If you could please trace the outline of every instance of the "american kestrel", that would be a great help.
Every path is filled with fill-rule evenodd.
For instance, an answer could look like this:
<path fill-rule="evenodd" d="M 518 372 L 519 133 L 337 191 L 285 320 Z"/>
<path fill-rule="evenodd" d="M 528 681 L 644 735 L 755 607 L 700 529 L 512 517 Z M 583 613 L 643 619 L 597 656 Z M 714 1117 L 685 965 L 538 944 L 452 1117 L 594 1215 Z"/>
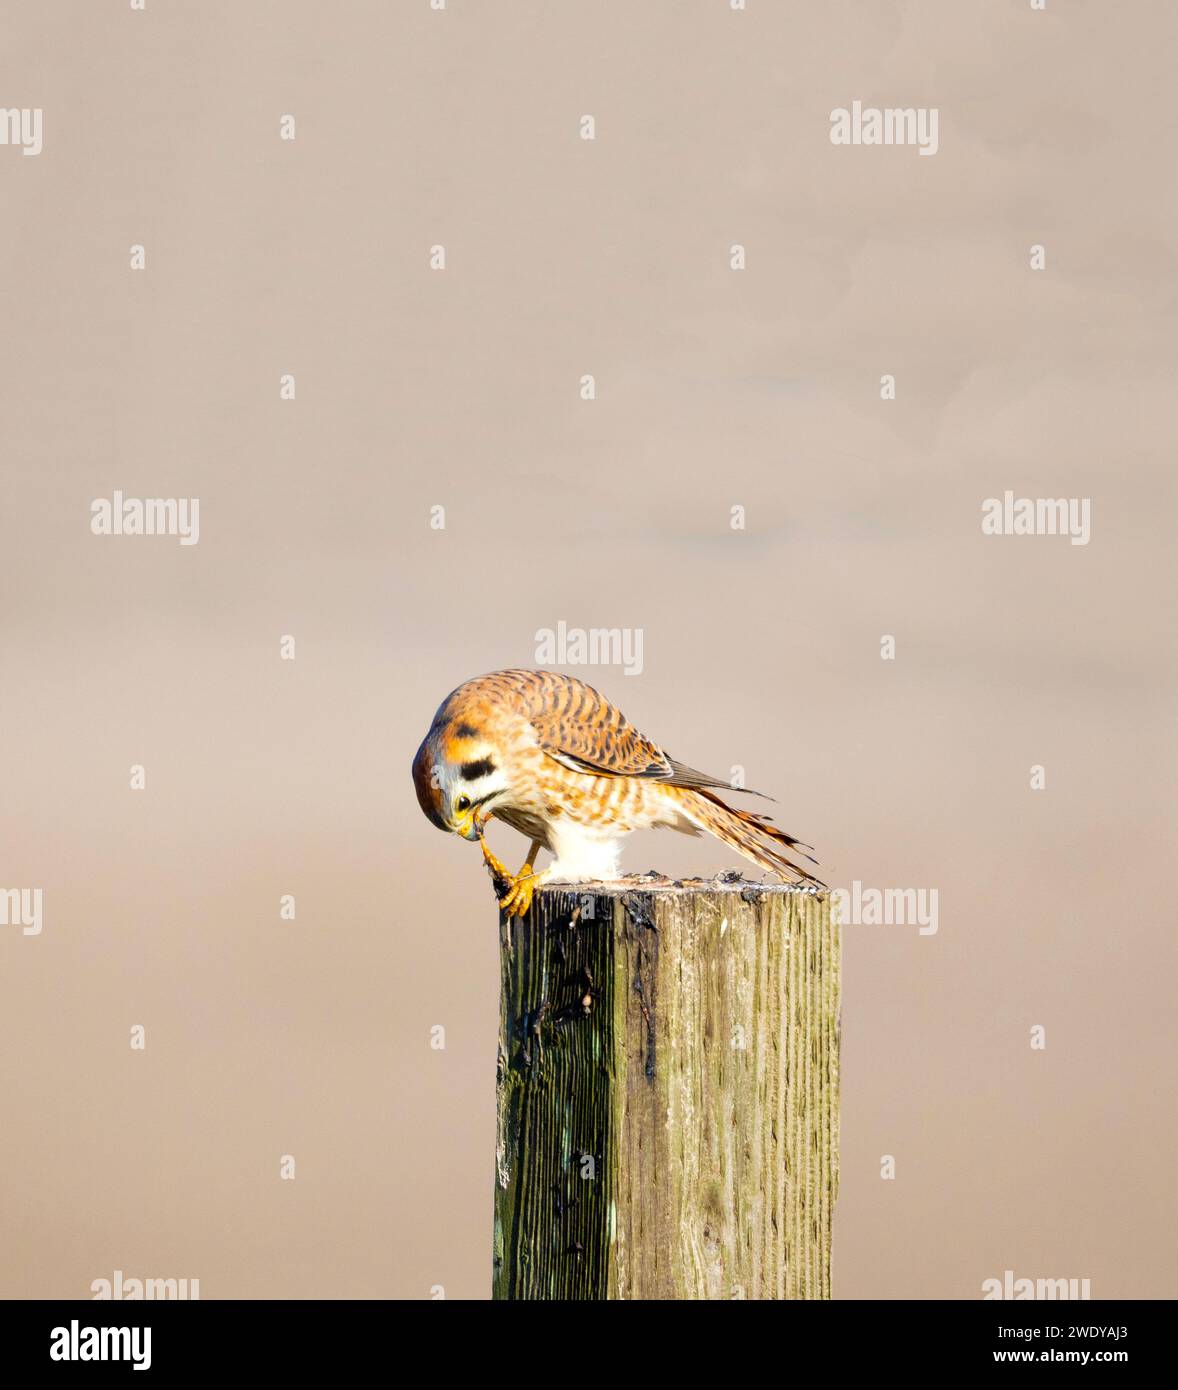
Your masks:
<path fill-rule="evenodd" d="M 810 848 L 773 826 L 766 817 L 730 807 L 713 791 L 731 784 L 678 763 L 631 725 L 611 702 L 577 678 L 540 670 L 505 670 L 475 678 L 455 689 L 441 705 L 413 761 L 413 778 L 421 809 L 436 827 L 480 843 L 487 863 L 506 889 L 499 906 L 521 917 L 528 912 L 535 889 L 547 879 L 571 882 L 617 878 L 621 837 L 635 830 L 663 826 L 689 834 L 709 832 L 763 868 L 797 883 L 825 886 L 782 852 Z M 493 815 L 529 837 L 532 846 L 519 873 L 512 876 L 488 848 L 482 831 Z M 546 869 L 537 873 L 534 862 L 541 847 L 556 857 Z"/>

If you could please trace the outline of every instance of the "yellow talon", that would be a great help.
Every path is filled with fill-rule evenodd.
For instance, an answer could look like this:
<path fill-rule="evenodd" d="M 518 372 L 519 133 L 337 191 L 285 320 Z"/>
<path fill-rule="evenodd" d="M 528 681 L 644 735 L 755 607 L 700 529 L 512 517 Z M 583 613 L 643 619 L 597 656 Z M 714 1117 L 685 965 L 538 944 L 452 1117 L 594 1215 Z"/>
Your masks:
<path fill-rule="evenodd" d="M 533 844 L 530 858 L 522 867 L 517 875 L 512 875 L 490 849 L 482 833 L 482 822 L 476 822 L 479 832 L 479 841 L 485 861 L 492 874 L 497 886 L 502 885 L 507 889 L 501 897 L 497 895 L 499 908 L 510 916 L 524 917 L 529 911 L 536 888 L 550 875 L 550 869 L 537 873 L 534 869 L 534 857 L 540 847 L 538 842 Z"/>
<path fill-rule="evenodd" d="M 535 891 L 549 875 L 549 870 L 535 872 L 532 863 L 526 863 L 515 877 L 506 876 L 508 887 L 506 894 L 499 900 L 499 907 L 510 916 L 525 917 L 530 909 Z"/>

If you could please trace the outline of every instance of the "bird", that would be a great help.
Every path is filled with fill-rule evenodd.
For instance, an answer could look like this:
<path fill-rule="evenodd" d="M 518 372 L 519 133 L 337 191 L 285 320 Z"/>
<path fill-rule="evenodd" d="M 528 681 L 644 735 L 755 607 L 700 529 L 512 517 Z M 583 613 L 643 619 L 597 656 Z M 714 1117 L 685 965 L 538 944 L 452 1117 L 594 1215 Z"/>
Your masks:
<path fill-rule="evenodd" d="M 635 830 L 661 826 L 692 835 L 710 833 L 762 868 L 795 883 L 822 889 L 827 885 L 787 857 L 786 850 L 817 865 L 807 845 L 775 827 L 768 817 L 729 806 L 718 793 L 733 790 L 731 783 L 679 763 L 632 725 L 613 703 L 579 678 L 544 670 L 508 669 L 472 678 L 452 691 L 440 705 L 412 763 L 412 776 L 420 807 L 433 826 L 479 844 L 497 886 L 498 905 L 509 916 L 526 917 L 537 889 L 548 880 L 573 883 L 618 878 L 621 838 Z M 493 816 L 525 835 L 531 842 L 526 861 L 517 874 L 511 874 L 485 843 L 485 825 Z M 536 860 L 542 847 L 555 856 L 548 868 L 537 872 Z"/>
<path fill-rule="evenodd" d="M 762 868 L 794 883 L 825 889 L 825 884 L 787 856 L 787 851 L 817 865 L 808 845 L 774 826 L 769 817 L 728 806 L 718 791 L 733 791 L 732 784 L 680 763 L 634 727 L 621 711 L 584 681 L 549 670 L 505 670 L 467 680 L 443 700 L 413 760 L 413 783 L 421 809 L 435 827 L 479 844 L 497 887 L 498 906 L 510 916 L 526 917 L 536 890 L 549 881 L 572 883 L 619 878 L 620 843 L 631 831 L 663 826 L 687 835 L 712 834 Z M 528 837 L 531 847 L 520 873 L 510 874 L 485 841 L 485 825 L 494 817 Z M 555 855 L 547 869 L 534 867 L 541 848 Z"/>

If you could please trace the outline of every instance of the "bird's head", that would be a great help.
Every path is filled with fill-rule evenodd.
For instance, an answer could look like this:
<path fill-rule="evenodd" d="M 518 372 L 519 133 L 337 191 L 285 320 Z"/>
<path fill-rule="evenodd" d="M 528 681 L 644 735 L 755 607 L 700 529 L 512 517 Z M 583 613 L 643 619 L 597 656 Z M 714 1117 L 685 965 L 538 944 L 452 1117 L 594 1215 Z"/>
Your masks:
<path fill-rule="evenodd" d="M 437 719 L 419 749 L 413 763 L 413 779 L 419 802 L 425 815 L 438 828 L 473 841 L 479 838 L 482 822 L 492 814 L 495 803 L 508 791 L 508 783 L 497 753 L 478 726 L 462 719 Z"/>

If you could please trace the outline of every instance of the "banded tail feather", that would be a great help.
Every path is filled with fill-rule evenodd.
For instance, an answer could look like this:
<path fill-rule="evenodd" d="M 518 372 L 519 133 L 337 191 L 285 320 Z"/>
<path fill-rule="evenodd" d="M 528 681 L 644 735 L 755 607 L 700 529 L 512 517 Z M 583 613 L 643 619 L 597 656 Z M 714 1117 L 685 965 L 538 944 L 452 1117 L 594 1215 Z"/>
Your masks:
<path fill-rule="evenodd" d="M 784 848 L 815 864 L 816 860 L 804 851 L 811 847 L 774 826 L 765 816 L 730 807 L 714 793 L 702 788 L 680 789 L 678 798 L 684 815 L 700 829 L 712 834 L 763 869 L 777 874 L 791 882 L 822 888 L 827 886 L 813 874 L 786 857 Z"/>

